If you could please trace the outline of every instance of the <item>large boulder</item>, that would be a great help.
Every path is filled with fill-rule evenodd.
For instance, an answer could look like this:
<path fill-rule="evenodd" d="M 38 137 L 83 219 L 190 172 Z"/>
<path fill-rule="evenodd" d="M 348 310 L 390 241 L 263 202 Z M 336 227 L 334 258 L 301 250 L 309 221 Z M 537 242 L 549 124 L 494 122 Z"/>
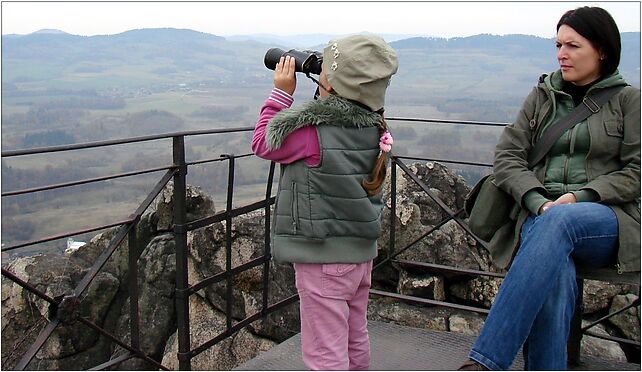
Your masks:
<path fill-rule="evenodd" d="M 226 263 L 225 224 L 219 223 L 196 230 L 188 234 L 189 255 L 188 264 L 191 281 L 197 282 L 225 271 Z M 264 232 L 265 216 L 262 209 L 236 218 L 232 227 L 231 244 L 231 267 L 236 267 L 265 255 L 265 236 Z M 263 306 L 263 279 L 265 264 L 262 264 L 231 278 L 232 292 L 232 301 L 230 305 L 233 317 L 239 320 L 260 312 Z M 271 314 L 265 319 L 254 322 L 250 327 L 256 334 L 282 342 L 299 332 L 299 310 L 295 303 Z M 277 264 L 273 261 L 268 261 L 269 291 L 268 304 L 273 304 L 296 294 L 294 283 L 294 271 L 291 265 Z M 206 287 L 201 292 L 217 310 L 225 312 L 227 308 L 227 281 L 223 280 Z"/>
<path fill-rule="evenodd" d="M 278 343 L 252 335 L 247 329 L 243 329 L 235 335 L 203 351 L 191 360 L 191 369 L 196 370 L 229 370 L 253 358 L 261 352 L 268 350 Z M 226 317 L 205 299 L 197 295 L 190 297 L 190 341 L 192 350 L 226 331 Z M 169 339 L 163 354 L 162 365 L 175 370 L 179 370 L 178 356 L 178 347 L 177 334 L 173 333 Z"/>
<path fill-rule="evenodd" d="M 2 358 L 3 368 L 13 368 L 46 325 L 56 309 L 40 298 L 4 277 L 2 277 Z M 108 356 L 108 350 L 95 348 L 99 339 L 99 335 L 72 318 L 68 321 L 61 322 L 55 329 L 28 366 L 29 369 L 68 369 L 80 364 L 89 368 L 94 365 L 83 364 Z M 29 257 L 19 258 L 4 268 L 12 272 L 51 298 L 60 298 L 71 293 L 84 275 L 83 268 L 76 261 L 63 256 L 50 254 L 43 254 Z M 105 317 L 118 291 L 120 281 L 109 272 L 99 272 L 92 283 L 81 296 L 77 305 L 72 306 L 67 314 L 77 312 L 78 316 L 86 318 L 99 326 L 103 326 Z"/>

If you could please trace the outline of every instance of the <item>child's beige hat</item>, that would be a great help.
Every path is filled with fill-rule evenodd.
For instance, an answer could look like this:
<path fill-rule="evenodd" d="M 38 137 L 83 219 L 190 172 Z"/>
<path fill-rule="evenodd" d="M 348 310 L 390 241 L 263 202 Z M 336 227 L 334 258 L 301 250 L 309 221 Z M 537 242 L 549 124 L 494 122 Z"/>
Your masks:
<path fill-rule="evenodd" d="M 382 38 L 374 35 L 355 35 L 333 40 L 323 49 L 323 68 L 332 87 L 339 96 L 362 103 L 372 110 L 377 111 L 383 107 L 385 102 L 385 93 L 390 80 L 391 76 L 397 72 L 398 60 L 396 53 Z"/>

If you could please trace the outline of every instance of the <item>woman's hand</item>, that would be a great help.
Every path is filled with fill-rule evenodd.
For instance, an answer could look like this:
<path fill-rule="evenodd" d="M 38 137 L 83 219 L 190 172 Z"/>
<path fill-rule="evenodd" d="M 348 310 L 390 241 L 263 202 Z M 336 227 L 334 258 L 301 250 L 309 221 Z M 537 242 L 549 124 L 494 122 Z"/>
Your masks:
<path fill-rule="evenodd" d="M 566 193 L 559 197 L 559 198 L 552 202 L 547 202 L 543 204 L 540 208 L 539 215 L 543 214 L 546 210 L 554 206 L 566 204 L 572 204 L 577 202 L 575 195 L 572 193 Z"/>
<path fill-rule="evenodd" d="M 294 58 L 290 56 L 285 57 L 281 57 L 280 61 L 276 64 L 274 75 L 274 84 L 275 88 L 281 89 L 292 96 L 296 88 L 295 66 L 295 62 Z"/>
<path fill-rule="evenodd" d="M 576 203 L 577 201 L 575 195 L 572 193 L 568 193 L 564 194 L 554 201 L 552 206 L 565 204 L 569 204 Z"/>
<path fill-rule="evenodd" d="M 553 205 L 553 202 L 551 201 L 549 201 L 545 203 L 540 207 L 539 212 L 538 214 L 541 215 L 548 209 Z"/>

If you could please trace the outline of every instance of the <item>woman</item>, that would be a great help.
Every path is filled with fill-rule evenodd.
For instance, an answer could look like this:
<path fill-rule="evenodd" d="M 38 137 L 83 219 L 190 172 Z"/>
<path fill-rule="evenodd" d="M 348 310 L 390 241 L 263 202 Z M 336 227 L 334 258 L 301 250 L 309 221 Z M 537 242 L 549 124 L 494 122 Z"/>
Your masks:
<path fill-rule="evenodd" d="M 525 370 L 566 370 L 566 346 L 577 293 L 575 265 L 616 268 L 620 271 L 640 271 L 640 90 L 627 85 L 618 71 L 621 47 L 619 31 L 613 19 L 605 10 L 595 7 L 582 7 L 565 13 L 558 22 L 556 42 L 560 70 L 541 78 L 538 85 L 527 98 L 515 122 L 504 130 L 496 148 L 494 169 L 497 185 L 514 197 L 521 207 L 513 237 L 490 244 L 493 261 L 500 267 L 510 267 L 481 332 L 461 370 L 509 369 L 519 349 L 523 347 Z M 531 171 L 527 167 L 528 155 L 534 144 L 556 122 L 589 96 L 603 88 L 623 86 L 601 109 L 560 136 L 544 158 Z"/>

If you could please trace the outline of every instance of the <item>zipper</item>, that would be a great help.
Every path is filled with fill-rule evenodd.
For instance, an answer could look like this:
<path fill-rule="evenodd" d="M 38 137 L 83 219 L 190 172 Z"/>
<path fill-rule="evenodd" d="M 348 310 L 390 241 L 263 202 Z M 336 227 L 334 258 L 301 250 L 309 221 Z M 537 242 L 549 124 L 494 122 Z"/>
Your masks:
<path fill-rule="evenodd" d="M 568 137 L 569 145 L 569 153 L 566 157 L 564 165 L 563 188 L 565 193 L 567 192 L 567 188 L 569 172 L 569 163 L 570 159 L 573 154 L 574 150 L 574 135 L 573 137 L 575 127 L 572 127 L 569 131 Z"/>
<path fill-rule="evenodd" d="M 616 264 L 617 273 L 619 274 L 623 274 L 623 270 L 621 268 L 619 260 L 618 260 Z"/>
<path fill-rule="evenodd" d="M 292 222 L 294 234 L 298 233 L 297 232 L 298 210 L 298 201 L 297 186 L 296 182 L 293 182 L 292 185 L 292 208 L 291 212 L 292 218 Z"/>

